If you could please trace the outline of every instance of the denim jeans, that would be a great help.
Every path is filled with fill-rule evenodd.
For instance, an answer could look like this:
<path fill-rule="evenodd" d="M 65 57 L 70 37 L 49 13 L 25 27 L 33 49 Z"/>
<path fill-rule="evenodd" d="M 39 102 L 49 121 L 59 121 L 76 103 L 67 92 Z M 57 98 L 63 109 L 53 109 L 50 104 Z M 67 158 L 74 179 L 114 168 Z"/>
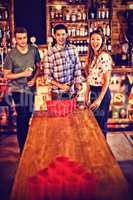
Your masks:
<path fill-rule="evenodd" d="M 24 93 L 17 92 L 13 92 L 12 95 L 12 97 L 15 103 L 15 107 L 17 115 L 17 120 L 16 118 L 17 124 L 17 136 L 20 149 L 20 154 L 22 151 L 24 146 L 28 131 L 29 125 L 29 121 L 33 112 L 34 108 L 34 93 L 30 92 L 28 93 L 24 92 Z"/>
<path fill-rule="evenodd" d="M 100 105 L 97 109 L 93 111 L 94 114 L 97 121 L 99 125 L 102 130 L 102 131 L 106 138 L 107 130 L 107 123 L 109 111 L 109 107 L 111 99 L 111 96 L 109 88 L 108 88 Z M 91 86 L 90 88 L 91 92 L 90 99 L 91 103 L 96 100 L 99 95 L 101 91 L 102 87 Z"/>
<path fill-rule="evenodd" d="M 67 92 L 62 92 L 58 93 L 52 92 L 51 94 L 52 100 L 58 100 L 71 99 L 71 95 Z"/>

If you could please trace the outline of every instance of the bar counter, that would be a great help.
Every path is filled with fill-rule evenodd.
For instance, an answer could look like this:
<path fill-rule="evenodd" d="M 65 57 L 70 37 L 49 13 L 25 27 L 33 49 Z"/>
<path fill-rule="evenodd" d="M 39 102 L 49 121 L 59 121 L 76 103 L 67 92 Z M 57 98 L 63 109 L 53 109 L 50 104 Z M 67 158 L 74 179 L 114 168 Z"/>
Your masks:
<path fill-rule="evenodd" d="M 27 177 L 35 175 L 40 170 L 44 168 L 48 167 L 49 163 L 54 160 L 56 156 L 68 156 L 70 159 L 78 161 L 87 169 L 96 174 L 97 178 L 97 183 L 95 199 L 98 200 L 128 200 L 128 185 L 126 180 L 121 170 L 109 148 L 99 127 L 91 111 L 87 110 L 78 110 L 78 109 L 68 116 L 64 117 L 48 117 L 47 114 L 43 113 L 34 114 L 31 124 L 26 142 L 23 153 L 20 159 L 19 165 L 17 170 L 11 195 L 11 200 L 28 200 L 26 183 Z"/>

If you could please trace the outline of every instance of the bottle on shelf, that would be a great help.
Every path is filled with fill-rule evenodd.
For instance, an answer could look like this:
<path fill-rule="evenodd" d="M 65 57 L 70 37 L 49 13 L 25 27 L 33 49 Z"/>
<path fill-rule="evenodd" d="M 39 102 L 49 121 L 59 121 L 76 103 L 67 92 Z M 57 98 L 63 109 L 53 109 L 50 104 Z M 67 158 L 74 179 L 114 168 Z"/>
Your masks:
<path fill-rule="evenodd" d="M 0 10 L 0 20 L 2 20 L 2 10 Z"/>
<path fill-rule="evenodd" d="M 108 36 L 108 38 L 111 34 L 110 26 L 109 23 L 106 25 L 106 36 Z"/>
<path fill-rule="evenodd" d="M 80 9 L 78 9 L 77 14 L 77 21 L 81 21 L 82 19 L 82 14 Z"/>
<path fill-rule="evenodd" d="M 111 52 L 112 49 L 111 44 L 111 38 L 109 36 L 106 40 L 106 42 L 107 50 Z"/>
<path fill-rule="evenodd" d="M 52 21 L 55 17 L 55 13 L 53 7 L 51 7 L 50 10 L 50 15 Z"/>
<path fill-rule="evenodd" d="M 69 10 L 66 10 L 65 15 L 65 17 L 66 21 L 70 21 L 70 15 Z"/>
<path fill-rule="evenodd" d="M 97 12 L 97 18 L 100 19 L 109 19 L 110 17 L 110 11 L 109 6 L 106 1 L 101 1 L 101 3 L 96 4 L 98 5 Z"/>
<path fill-rule="evenodd" d="M 74 22 L 78 21 L 77 20 L 77 15 L 75 11 L 72 11 L 71 17 L 71 21 Z"/>
<path fill-rule="evenodd" d="M 94 6 L 94 2 L 95 1 L 91 0 L 91 7 L 89 8 L 88 15 L 89 19 L 95 19 L 96 17 L 96 7 Z"/>
<path fill-rule="evenodd" d="M 86 21 L 87 17 L 87 15 L 85 9 L 82 11 L 82 20 L 85 21 Z"/>
<path fill-rule="evenodd" d="M 2 33 L 3 31 L 1 27 L 0 28 L 0 42 L 2 38 Z"/>

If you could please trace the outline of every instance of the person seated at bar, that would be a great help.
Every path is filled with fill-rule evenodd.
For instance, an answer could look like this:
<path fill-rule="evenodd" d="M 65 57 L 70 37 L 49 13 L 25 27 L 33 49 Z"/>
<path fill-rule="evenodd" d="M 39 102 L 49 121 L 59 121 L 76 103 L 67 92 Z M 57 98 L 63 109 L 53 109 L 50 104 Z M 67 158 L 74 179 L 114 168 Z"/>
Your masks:
<path fill-rule="evenodd" d="M 54 34 L 53 36 L 54 38 L 52 47 L 49 48 L 44 58 L 44 66 L 44 75 L 48 82 L 52 85 L 51 96 L 53 100 L 70 99 L 72 96 L 77 91 L 81 89 L 81 66 L 76 48 L 74 45 L 69 44 L 68 39 L 67 41 L 68 35 L 68 31 L 67 27 L 63 24 L 56 24 L 54 28 Z"/>
<path fill-rule="evenodd" d="M 111 73 L 112 66 L 113 62 L 111 57 L 108 52 L 105 51 L 103 47 L 104 45 L 104 36 L 103 32 L 101 28 L 96 29 L 98 30 L 93 31 L 90 35 L 90 45 L 86 63 L 86 70 L 88 74 L 87 80 L 86 91 L 85 99 L 85 103 L 88 104 L 89 98 L 89 94 L 90 96 L 90 102 L 89 107 L 93 112 L 98 123 L 101 128 L 104 135 L 106 138 L 107 130 L 107 122 L 111 97 L 110 91 L 109 88 L 109 84 Z"/>
<path fill-rule="evenodd" d="M 40 57 L 38 49 L 32 45 L 32 46 L 27 43 L 28 40 L 27 31 L 24 27 L 16 27 L 15 31 L 16 47 L 11 50 L 7 55 L 5 59 L 4 66 L 4 72 L 7 79 L 8 79 L 12 97 L 14 101 L 17 115 L 17 136 L 20 149 L 20 154 L 21 154 L 24 146 L 28 131 L 29 125 L 29 121 L 33 112 L 34 108 L 34 103 L 35 87 L 36 77 L 37 77 L 40 64 Z"/>

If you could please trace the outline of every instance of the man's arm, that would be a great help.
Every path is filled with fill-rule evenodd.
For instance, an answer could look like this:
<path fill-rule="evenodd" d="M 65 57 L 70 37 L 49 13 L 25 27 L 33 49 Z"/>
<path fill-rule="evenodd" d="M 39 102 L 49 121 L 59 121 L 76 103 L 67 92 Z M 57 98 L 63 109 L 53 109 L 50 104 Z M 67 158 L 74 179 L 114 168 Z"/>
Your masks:
<path fill-rule="evenodd" d="M 79 90 L 81 90 L 82 86 L 81 71 L 81 65 L 78 54 L 77 50 L 75 49 L 76 62 L 75 65 L 74 77 L 75 87 Z"/>
<path fill-rule="evenodd" d="M 62 90 L 67 92 L 69 90 L 70 86 L 66 84 L 62 84 L 54 80 L 53 81 L 52 79 L 51 84 L 54 85 L 59 88 L 62 89 Z"/>
<path fill-rule="evenodd" d="M 37 78 L 39 74 L 40 64 L 41 63 L 36 63 L 36 71 L 33 77 L 30 81 L 27 82 L 29 83 L 27 83 L 29 87 L 31 87 L 35 85 L 36 81 Z"/>
<path fill-rule="evenodd" d="M 35 62 L 34 60 L 35 64 L 36 68 L 34 73 L 33 71 L 34 75 L 33 73 L 33 78 L 29 81 L 28 82 L 28 86 L 31 87 L 35 85 L 37 77 L 38 77 L 40 71 L 41 61 L 41 60 L 38 48 L 36 46 L 35 49 Z"/>
<path fill-rule="evenodd" d="M 23 77 L 30 77 L 32 73 L 32 71 L 28 69 L 24 70 L 23 72 L 17 73 L 12 73 L 11 70 L 7 69 L 4 69 L 4 74 L 6 79 L 7 78 L 9 80 L 17 79 Z"/>

